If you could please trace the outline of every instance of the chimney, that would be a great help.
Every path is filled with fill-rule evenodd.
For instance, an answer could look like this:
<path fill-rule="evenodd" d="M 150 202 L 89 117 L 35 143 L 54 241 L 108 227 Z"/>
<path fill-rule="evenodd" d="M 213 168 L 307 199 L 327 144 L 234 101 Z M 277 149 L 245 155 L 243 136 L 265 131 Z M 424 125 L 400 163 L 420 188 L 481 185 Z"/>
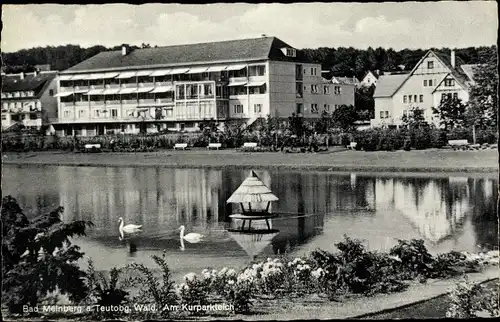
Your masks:
<path fill-rule="evenodd" d="M 25 75 L 24 72 L 21 72 L 19 75 L 21 80 L 23 80 Z"/>
<path fill-rule="evenodd" d="M 128 49 L 127 51 L 127 47 L 126 45 L 122 45 L 122 56 L 123 56 L 127 55 Z"/>
<path fill-rule="evenodd" d="M 451 64 L 454 69 L 455 67 L 455 50 L 451 50 Z"/>

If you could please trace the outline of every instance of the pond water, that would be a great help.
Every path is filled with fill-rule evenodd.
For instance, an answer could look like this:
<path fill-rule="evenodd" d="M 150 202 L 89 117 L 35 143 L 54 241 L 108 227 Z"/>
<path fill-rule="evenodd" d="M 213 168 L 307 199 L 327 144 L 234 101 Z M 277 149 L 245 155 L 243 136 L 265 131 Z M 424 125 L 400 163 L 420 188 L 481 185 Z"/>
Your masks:
<path fill-rule="evenodd" d="M 272 204 L 271 210 L 280 216 L 271 220 L 272 228 L 280 231 L 274 234 L 250 235 L 231 233 L 226 230 L 239 224 L 229 217 L 238 208 L 225 202 L 249 174 L 248 170 L 231 167 L 223 170 L 203 168 L 199 169 L 99 167 L 43 166 L 24 166 L 4 165 L 2 183 L 3 195 L 11 195 L 17 199 L 26 214 L 30 217 L 42 212 L 48 212 L 60 205 L 64 207 L 63 220 L 91 220 L 95 226 L 88 230 L 87 236 L 74 239 L 99 270 L 136 262 L 153 265 L 151 255 L 166 252 L 168 262 L 175 276 L 190 271 L 200 272 L 203 268 L 242 267 L 255 258 L 262 259 L 286 252 L 301 256 L 317 248 L 335 251 L 335 243 L 342 240 L 344 234 L 363 240 L 369 249 L 385 251 L 397 243 L 397 239 L 423 238 L 430 252 L 437 253 L 451 250 L 468 251 L 491 250 L 498 244 L 496 202 L 498 195 L 496 174 L 465 175 L 461 174 L 334 173 L 330 172 L 269 170 L 254 171 L 280 200 Z M 120 238 L 118 217 L 123 217 L 126 225 L 130 223 L 143 225 L 142 232 Z M 179 225 L 185 225 L 187 233 L 194 232 L 203 234 L 204 238 L 198 243 L 180 242 Z"/>

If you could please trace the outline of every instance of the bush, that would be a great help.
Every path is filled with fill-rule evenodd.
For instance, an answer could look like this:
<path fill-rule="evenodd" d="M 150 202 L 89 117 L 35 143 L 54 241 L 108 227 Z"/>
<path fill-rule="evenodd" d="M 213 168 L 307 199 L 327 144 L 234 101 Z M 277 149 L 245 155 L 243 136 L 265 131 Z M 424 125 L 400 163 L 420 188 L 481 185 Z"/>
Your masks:
<path fill-rule="evenodd" d="M 144 303 L 146 299 L 152 301 L 160 311 L 151 313 L 158 314 L 162 317 L 168 316 L 170 312 L 169 310 L 163 310 L 166 306 L 177 305 L 178 299 L 174 287 L 174 283 L 171 277 L 171 273 L 167 263 L 166 262 L 166 254 L 163 253 L 162 257 L 154 255 L 152 257 L 157 266 L 160 268 L 162 275 L 161 282 L 154 274 L 153 270 L 142 264 L 133 263 L 128 266 L 132 271 L 138 273 L 138 275 L 130 277 L 128 281 L 130 285 L 139 287 L 139 295 L 135 298 L 133 300 L 139 303 Z"/>
<path fill-rule="evenodd" d="M 410 241 L 404 240 L 398 240 L 398 245 L 394 246 L 390 251 L 390 255 L 396 256 L 401 260 L 402 268 L 402 276 L 406 279 L 412 279 L 418 277 L 428 278 L 432 272 L 432 264 L 434 263 L 434 259 L 425 246 L 423 240 L 419 239 L 414 239 Z"/>
<path fill-rule="evenodd" d="M 97 272 L 94 267 L 93 262 L 89 259 L 89 265 L 86 274 L 87 283 L 90 290 L 90 295 L 92 303 L 96 303 L 100 306 L 108 307 L 115 306 L 115 307 L 127 303 L 128 292 L 119 287 L 119 278 L 122 271 L 121 269 L 113 268 L 110 270 L 109 277 L 109 281 L 103 272 Z M 104 319 L 116 318 L 124 314 L 124 311 L 113 311 L 113 310 L 101 312 L 99 309 L 93 312 L 95 316 L 94 317 L 98 319 Z"/>
<path fill-rule="evenodd" d="M 447 145 L 447 136 L 445 131 L 441 129 L 433 128 L 434 129 L 430 129 L 430 146 L 434 148 L 441 148 L 446 145 Z"/>
<path fill-rule="evenodd" d="M 499 306 L 499 291 L 500 285 L 497 280 L 493 287 L 487 287 L 477 283 L 472 283 L 465 279 L 457 284 L 449 295 L 450 305 L 446 313 L 446 317 L 451 318 L 468 318 L 483 317 L 487 316 L 492 317 L 497 317 L 500 315 Z"/>
<path fill-rule="evenodd" d="M 476 143 L 478 144 L 482 144 L 486 143 L 489 144 L 493 144 L 498 142 L 498 132 L 496 129 L 492 128 L 487 128 L 489 129 L 481 129 L 476 131 Z"/>
<path fill-rule="evenodd" d="M 413 146 L 418 150 L 427 149 L 431 147 L 431 137 L 430 132 L 428 128 L 418 128 L 410 130 L 412 134 L 413 140 Z"/>
<path fill-rule="evenodd" d="M 467 257 L 463 254 L 459 252 L 454 251 L 450 251 L 450 252 L 438 255 L 432 266 L 432 270 L 429 277 L 436 278 L 445 278 L 453 276 L 457 276 L 466 273 L 475 272 L 479 272 L 479 264 L 477 260 L 473 261 L 467 260 Z"/>
<path fill-rule="evenodd" d="M 2 300 L 11 313 L 22 313 L 22 306 L 27 305 L 34 307 L 38 304 L 40 299 L 57 290 L 62 294 L 68 294 L 71 301 L 78 302 L 86 297 L 88 290 L 84 282 L 85 273 L 79 268 L 77 261 L 84 256 L 78 246 L 71 244 L 70 237 L 85 235 L 85 231 L 88 226 L 92 226 L 92 222 L 78 221 L 65 223 L 60 219 L 63 208 L 59 207 L 48 214 L 39 216 L 30 221 L 23 213 L 16 200 L 9 195 L 2 199 L 1 215 L 2 223 Z"/>
<path fill-rule="evenodd" d="M 192 306 L 196 306 L 198 305 L 202 306 L 208 304 L 208 297 L 210 290 L 210 285 L 207 281 L 202 278 L 198 277 L 195 273 L 189 273 L 184 276 L 184 283 L 177 286 L 177 293 L 180 299 L 182 305 Z M 190 314 L 202 314 L 206 312 L 202 310 L 190 310 Z"/>

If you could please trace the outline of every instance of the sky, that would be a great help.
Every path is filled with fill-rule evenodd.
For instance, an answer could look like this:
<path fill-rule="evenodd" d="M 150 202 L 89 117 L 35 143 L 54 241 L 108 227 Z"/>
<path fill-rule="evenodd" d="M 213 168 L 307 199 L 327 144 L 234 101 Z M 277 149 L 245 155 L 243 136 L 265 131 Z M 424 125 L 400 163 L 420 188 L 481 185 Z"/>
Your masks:
<path fill-rule="evenodd" d="M 139 46 L 143 43 L 162 46 L 259 37 L 263 34 L 277 37 L 296 48 L 341 47 L 353 47 L 363 49 L 370 47 L 424 49 L 435 47 L 458 48 L 496 44 L 498 24 L 496 1 L 444 1 L 440 2 L 370 3 L 314 3 L 268 4 L 229 3 L 188 5 L 184 4 L 147 4 L 139 5 L 117 4 L 93 5 L 64 5 L 50 4 L 4 5 L 2 12 L 3 25 L 1 47 L 2 52 L 11 52 L 27 48 L 72 44 L 87 47 L 95 45 L 114 46 L 125 43 Z"/>

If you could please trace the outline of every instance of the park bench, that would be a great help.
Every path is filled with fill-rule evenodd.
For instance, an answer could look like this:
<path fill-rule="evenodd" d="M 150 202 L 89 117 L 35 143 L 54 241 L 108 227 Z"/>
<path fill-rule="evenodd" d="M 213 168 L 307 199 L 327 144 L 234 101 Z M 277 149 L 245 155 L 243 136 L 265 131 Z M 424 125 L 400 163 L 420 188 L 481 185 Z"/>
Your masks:
<path fill-rule="evenodd" d="M 84 151 L 87 152 L 100 152 L 101 150 L 101 145 L 99 144 L 85 144 L 84 147 Z"/>
<path fill-rule="evenodd" d="M 449 140 L 448 143 L 450 146 L 462 146 L 467 145 L 469 144 L 467 140 L 465 139 L 460 139 L 458 140 Z"/>
<path fill-rule="evenodd" d="M 357 144 L 357 142 L 350 142 L 349 149 L 354 150 L 356 148 Z"/>
<path fill-rule="evenodd" d="M 188 144 L 186 143 L 176 143 L 174 146 L 174 150 L 180 149 L 185 150 L 187 148 Z"/>
<path fill-rule="evenodd" d="M 257 143 L 255 142 L 245 142 L 243 146 L 243 148 L 255 148 L 257 147 Z"/>
<path fill-rule="evenodd" d="M 220 143 L 209 143 L 207 147 L 207 149 L 211 149 L 214 148 L 218 150 L 218 149 L 222 147 L 222 144 Z"/>

